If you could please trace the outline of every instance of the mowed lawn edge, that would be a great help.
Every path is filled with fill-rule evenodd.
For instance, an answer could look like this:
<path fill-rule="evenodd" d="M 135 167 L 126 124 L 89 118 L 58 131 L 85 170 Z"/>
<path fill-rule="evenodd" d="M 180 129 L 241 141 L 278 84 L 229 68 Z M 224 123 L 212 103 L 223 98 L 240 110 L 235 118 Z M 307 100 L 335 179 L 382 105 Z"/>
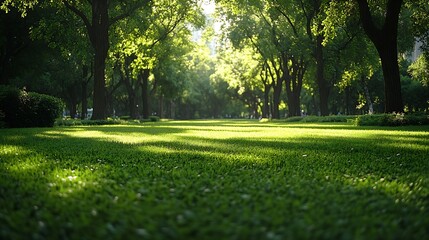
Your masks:
<path fill-rule="evenodd" d="M 429 236 L 429 127 L 358 127 L 343 123 L 324 123 L 316 124 L 245 121 L 208 120 L 204 121 L 174 121 L 131 125 L 21 129 L 0 129 L 0 238 L 9 239 L 50 238 L 91 239 L 142 239 L 271 239 L 394 238 L 423 239 Z"/>

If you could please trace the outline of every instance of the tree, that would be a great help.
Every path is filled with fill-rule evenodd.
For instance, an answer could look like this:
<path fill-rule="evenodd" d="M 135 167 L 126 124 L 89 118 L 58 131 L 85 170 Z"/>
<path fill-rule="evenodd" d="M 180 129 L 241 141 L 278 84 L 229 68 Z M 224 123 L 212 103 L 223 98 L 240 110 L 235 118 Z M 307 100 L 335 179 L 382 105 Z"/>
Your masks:
<path fill-rule="evenodd" d="M 429 86 L 429 63 L 426 57 L 427 56 L 421 55 L 416 61 L 409 66 L 408 71 L 414 79 L 419 80 L 422 84 L 424 86 Z"/>
<path fill-rule="evenodd" d="M 86 29 L 91 45 L 94 50 L 94 88 L 93 103 L 94 111 L 91 119 L 104 119 L 106 116 L 106 92 L 105 87 L 106 83 L 105 76 L 105 72 L 106 60 L 109 48 L 109 28 L 114 24 L 123 19 L 128 17 L 134 12 L 141 9 L 149 4 L 150 0 L 126 2 L 118 1 L 99 0 L 95 1 L 81 1 L 63 0 L 59 2 L 55 1 L 44 3 L 58 8 L 65 7 L 81 19 Z M 16 7 L 22 11 L 24 16 L 27 9 L 35 6 L 39 2 L 36 0 L 25 0 L 17 1 L 7 0 L 2 3 L 2 9 L 7 11 L 9 7 Z"/>
<path fill-rule="evenodd" d="M 92 119 L 106 119 L 106 94 L 105 85 L 106 87 L 105 74 L 106 60 L 109 48 L 109 28 L 117 22 L 131 15 L 133 12 L 142 8 L 148 4 L 151 0 L 137 1 L 126 4 L 119 1 L 116 5 L 111 3 L 107 0 L 87 1 L 91 6 L 91 17 L 85 13 L 83 9 L 79 9 L 79 4 L 66 0 L 62 0 L 64 6 L 81 18 L 86 28 L 92 46 L 94 50 L 94 96 L 93 105 L 94 109 Z M 116 9 L 120 8 L 122 12 L 113 17 L 109 17 L 109 9 Z"/>
<path fill-rule="evenodd" d="M 156 78 L 151 87 L 151 76 L 153 76 L 153 70 L 156 66 L 158 57 L 159 59 L 165 54 L 171 54 L 170 47 L 168 44 L 164 45 L 164 43 L 169 41 L 173 38 L 181 38 L 182 35 L 189 37 L 190 33 L 187 26 L 193 25 L 200 26 L 204 24 L 204 18 L 202 18 L 200 10 L 193 0 L 178 0 L 176 1 L 158 1 L 152 4 L 150 14 L 143 12 L 138 13 L 135 18 L 124 21 L 124 25 L 118 25 L 116 32 L 120 33 L 118 42 L 114 49 L 115 54 L 119 55 L 121 59 L 121 64 L 125 64 L 130 67 L 133 73 L 133 78 L 139 83 L 133 88 L 129 88 L 129 96 L 132 97 L 136 94 L 131 92 L 138 88 L 141 90 L 142 106 L 142 117 L 146 119 L 151 115 L 151 96 L 155 91 L 157 85 Z M 130 28 L 130 34 L 122 34 L 123 30 Z M 142 26 L 141 19 L 145 19 L 148 21 Z M 128 63 L 124 60 L 131 58 Z"/>
<path fill-rule="evenodd" d="M 283 86 L 285 86 L 289 116 L 299 116 L 301 113 L 300 98 L 303 80 L 307 65 L 308 58 L 306 56 L 310 47 L 308 44 L 305 25 L 299 14 L 300 7 L 291 12 L 288 8 L 297 6 L 286 2 L 270 1 L 260 1 L 254 2 L 246 8 L 240 8 L 236 6 L 242 2 L 236 1 L 239 3 L 223 3 L 224 9 L 228 16 L 229 34 L 231 41 L 234 42 L 236 47 L 243 48 L 243 45 L 249 45 L 253 47 L 257 53 L 261 55 L 259 66 L 262 74 L 260 78 L 264 86 L 264 102 L 268 101 L 268 92 L 270 92 L 270 87 L 266 85 L 269 81 L 273 91 L 272 118 L 280 118 L 280 114 L 279 107 L 282 100 L 282 96 Z M 263 113 L 264 117 L 268 111 L 268 104 L 264 103 Z"/>
<path fill-rule="evenodd" d="M 402 6 L 403 0 L 388 0 L 386 6 L 386 11 L 384 21 L 381 27 L 377 25 L 372 14 L 367 0 L 356 0 L 358 4 L 363 28 L 369 38 L 374 44 L 379 54 L 381 61 L 385 86 L 385 112 L 389 113 L 392 112 L 403 112 L 403 107 L 400 77 L 398 62 L 398 28 L 399 16 Z"/>
<path fill-rule="evenodd" d="M 36 12 L 41 16 L 36 24 L 33 24 L 31 31 L 31 37 L 35 40 L 40 40 L 45 42 L 51 48 L 59 53 L 65 61 L 69 63 L 64 65 L 61 87 L 67 87 L 67 94 L 64 94 L 71 116 L 77 116 L 77 106 L 80 102 L 81 110 L 80 115 L 83 120 L 87 118 L 88 99 L 93 92 L 88 92 L 88 87 L 93 75 L 93 53 L 91 45 L 87 39 L 85 27 L 79 22 L 80 18 L 65 8 L 58 8 L 54 6 L 47 5 L 42 8 L 36 8 L 31 12 Z M 70 81 L 63 81 L 68 78 Z"/>

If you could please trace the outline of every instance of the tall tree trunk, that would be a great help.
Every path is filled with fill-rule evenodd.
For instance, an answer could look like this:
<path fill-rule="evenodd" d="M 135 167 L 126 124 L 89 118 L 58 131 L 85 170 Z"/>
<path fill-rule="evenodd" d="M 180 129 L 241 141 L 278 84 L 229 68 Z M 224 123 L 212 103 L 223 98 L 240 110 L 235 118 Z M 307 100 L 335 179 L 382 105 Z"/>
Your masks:
<path fill-rule="evenodd" d="M 158 115 L 160 118 L 164 118 L 164 97 L 161 93 L 159 97 L 159 101 L 158 105 L 159 103 L 158 107 L 159 105 L 158 111 Z"/>
<path fill-rule="evenodd" d="M 169 118 L 174 119 L 175 119 L 176 116 L 175 115 L 176 105 L 174 101 L 172 100 L 170 100 L 170 114 Z"/>
<path fill-rule="evenodd" d="M 138 117 L 137 107 L 136 98 L 136 90 L 131 83 L 132 80 L 129 78 L 129 74 L 125 74 L 125 76 L 122 76 L 122 80 L 124 83 L 127 91 L 128 97 L 128 106 L 129 114 L 132 119 L 137 119 Z"/>
<path fill-rule="evenodd" d="M 78 103 L 77 96 L 75 86 L 71 86 L 73 87 L 68 88 L 69 103 L 70 107 L 70 117 L 73 119 L 77 118 L 77 101 Z"/>
<path fill-rule="evenodd" d="M 365 80 L 365 76 L 363 74 L 361 77 L 361 83 L 363 88 L 366 101 L 368 108 L 368 114 L 370 114 L 370 115 L 374 113 L 373 105 L 369 91 L 367 84 Z"/>
<path fill-rule="evenodd" d="M 87 115 L 88 102 L 87 97 L 88 99 L 87 92 L 87 83 L 86 81 L 82 81 L 81 84 L 81 89 L 82 101 L 81 118 L 82 120 L 86 119 Z"/>
<path fill-rule="evenodd" d="M 273 84 L 273 107 L 272 105 L 273 109 L 272 114 L 274 119 L 280 119 L 280 114 L 279 107 L 281 100 L 281 92 L 283 79 L 279 77 L 275 80 L 276 84 Z"/>
<path fill-rule="evenodd" d="M 132 94 L 128 96 L 128 102 L 129 114 L 131 119 L 137 119 L 138 117 L 137 108 L 136 99 L 134 94 Z"/>
<path fill-rule="evenodd" d="M 109 28 L 108 5 L 108 0 L 98 0 L 96 1 L 92 1 L 92 27 L 91 42 L 95 52 L 94 57 L 94 94 L 93 105 L 94 109 L 92 119 L 96 120 L 105 119 L 106 117 L 106 100 L 105 77 L 105 64 L 109 47 L 108 28 Z"/>
<path fill-rule="evenodd" d="M 385 105 L 385 113 L 398 112 L 403 112 L 403 103 L 401 87 L 399 66 L 398 63 L 396 45 L 397 47 L 396 40 L 395 43 L 389 43 L 379 51 L 381 60 L 384 79 Z M 391 40 L 388 41 L 391 42 Z"/>
<path fill-rule="evenodd" d="M 323 46 L 322 44 L 323 40 L 323 36 L 319 34 L 316 38 L 315 56 L 316 64 L 316 80 L 318 88 L 319 97 L 320 111 L 321 116 L 325 116 L 329 115 L 328 105 L 329 93 L 329 88 L 326 80 L 324 76 L 324 65 Z"/>
<path fill-rule="evenodd" d="M 269 100 L 269 94 L 271 89 L 271 85 L 267 84 L 264 83 L 264 99 L 262 111 L 262 116 L 265 118 L 269 118 L 270 113 Z"/>
<path fill-rule="evenodd" d="M 385 105 L 385 113 L 398 112 L 403 112 L 402 92 L 401 91 L 400 75 L 398 63 L 398 57 L 397 44 L 399 16 L 402 6 L 403 0 L 389 0 L 387 3 L 387 9 L 384 24 L 381 29 L 377 27 L 373 21 L 367 0 L 355 0 L 358 2 L 361 21 L 366 34 L 375 46 L 379 54 L 381 60 L 384 79 Z"/>
<path fill-rule="evenodd" d="M 149 86 L 149 81 L 150 71 L 149 69 L 145 69 L 141 71 L 139 75 L 141 87 L 142 95 L 142 115 L 143 119 L 148 119 L 150 115 L 150 108 L 149 110 L 150 105 Z"/>
<path fill-rule="evenodd" d="M 350 108 L 350 87 L 348 86 L 346 86 L 344 91 L 345 95 L 345 114 L 348 115 L 352 115 Z"/>
<path fill-rule="evenodd" d="M 289 112 L 289 116 L 301 116 L 301 106 L 300 98 L 305 70 L 305 66 L 304 62 L 302 58 L 298 59 L 294 58 L 291 58 L 291 66 L 290 70 L 286 63 L 286 69 L 284 69 L 285 82 L 287 95 Z"/>
<path fill-rule="evenodd" d="M 82 72 L 81 89 L 82 105 L 81 114 L 81 118 L 82 120 L 86 119 L 87 116 L 88 100 L 87 86 L 89 81 L 92 76 L 92 72 L 93 70 L 91 68 L 91 75 L 89 75 L 89 68 L 87 65 L 83 65 L 82 68 Z"/>

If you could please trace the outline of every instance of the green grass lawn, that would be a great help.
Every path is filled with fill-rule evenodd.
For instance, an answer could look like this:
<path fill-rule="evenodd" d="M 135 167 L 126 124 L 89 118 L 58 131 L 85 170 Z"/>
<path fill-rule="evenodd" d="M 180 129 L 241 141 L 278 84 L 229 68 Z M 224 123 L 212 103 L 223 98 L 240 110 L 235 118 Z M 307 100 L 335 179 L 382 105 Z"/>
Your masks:
<path fill-rule="evenodd" d="M 392 128 L 358 127 L 343 123 L 308 124 L 247 121 L 174 121 L 129 125 L 51 128 L 39 129 L 0 129 L 0 239 L 252 239 L 429 239 L 429 126 Z"/>

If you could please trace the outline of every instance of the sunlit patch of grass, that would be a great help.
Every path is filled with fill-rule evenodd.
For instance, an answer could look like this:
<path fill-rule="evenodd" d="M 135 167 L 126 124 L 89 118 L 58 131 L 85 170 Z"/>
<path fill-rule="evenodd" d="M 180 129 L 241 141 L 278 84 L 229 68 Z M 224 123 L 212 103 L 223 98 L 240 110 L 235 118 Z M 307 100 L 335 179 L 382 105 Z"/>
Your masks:
<path fill-rule="evenodd" d="M 202 121 L 172 121 L 129 125 L 74 127 L 47 129 L 0 129 L 0 239 L 31 238 L 110 239 L 114 238 L 141 239 L 278 239 L 393 238 L 424 239 L 429 237 L 429 159 L 429 127 L 408 127 L 394 128 L 358 127 L 345 123 L 296 123 L 206 120 Z"/>

